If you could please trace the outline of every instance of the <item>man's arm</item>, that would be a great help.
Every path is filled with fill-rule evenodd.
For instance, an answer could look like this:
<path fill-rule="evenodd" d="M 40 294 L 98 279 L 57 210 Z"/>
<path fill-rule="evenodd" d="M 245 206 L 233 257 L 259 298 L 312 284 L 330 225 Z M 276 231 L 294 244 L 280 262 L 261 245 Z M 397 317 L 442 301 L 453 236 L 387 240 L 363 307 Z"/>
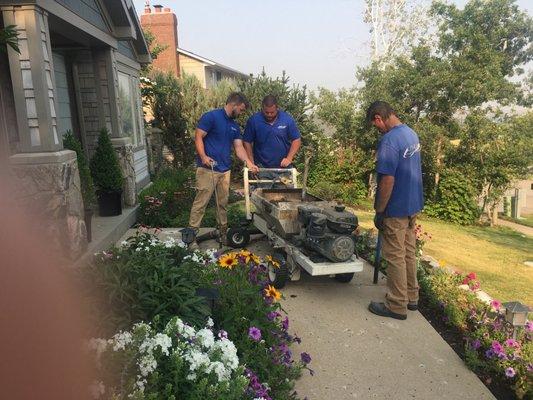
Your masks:
<path fill-rule="evenodd" d="M 385 210 L 391 196 L 395 180 L 394 176 L 388 175 L 383 175 L 378 183 L 377 198 L 375 209 L 376 213 L 383 213 Z"/>
<path fill-rule="evenodd" d="M 252 173 L 257 173 L 258 171 L 258 167 L 252 162 L 248 156 L 246 151 L 243 145 L 243 141 L 240 139 L 236 139 L 233 141 L 234 145 L 235 152 L 238 158 L 245 163 Z"/>
<path fill-rule="evenodd" d="M 205 150 L 203 139 L 207 134 L 208 133 L 199 128 L 196 128 L 195 135 L 195 144 L 196 150 L 201 160 L 204 165 L 210 167 L 214 161 L 212 158 L 206 155 Z"/>
<path fill-rule="evenodd" d="M 253 144 L 245 141 L 243 141 L 243 145 L 247 154 L 248 158 L 254 163 L 253 150 Z"/>
<path fill-rule="evenodd" d="M 281 160 L 280 166 L 284 168 L 292 164 L 294 157 L 297 153 L 301 145 L 301 138 L 299 138 L 292 141 L 289 151 L 286 157 Z"/>

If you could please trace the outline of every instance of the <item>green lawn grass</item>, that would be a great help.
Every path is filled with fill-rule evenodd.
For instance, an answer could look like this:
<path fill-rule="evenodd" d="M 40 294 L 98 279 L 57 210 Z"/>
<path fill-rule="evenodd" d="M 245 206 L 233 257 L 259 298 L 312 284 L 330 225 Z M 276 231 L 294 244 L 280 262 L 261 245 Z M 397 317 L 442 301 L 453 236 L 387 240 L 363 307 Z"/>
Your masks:
<path fill-rule="evenodd" d="M 500 218 L 505 220 L 533 228 L 533 214 L 525 214 L 527 215 L 522 215 L 519 219 L 511 218 L 513 217 L 508 217 L 504 215 L 500 215 Z"/>
<path fill-rule="evenodd" d="M 424 230 L 432 235 L 432 240 L 428 241 L 424 249 L 425 253 L 463 273 L 475 272 L 479 279 L 483 290 L 493 297 L 501 301 L 507 301 L 518 300 L 533 307 L 533 267 L 528 267 L 522 263 L 528 260 L 533 261 L 533 238 L 504 227 L 485 227 L 471 226 L 465 227 L 422 217 L 419 222 Z M 355 211 L 363 228 L 373 228 L 373 212 L 369 210 L 368 204 L 356 207 Z"/>

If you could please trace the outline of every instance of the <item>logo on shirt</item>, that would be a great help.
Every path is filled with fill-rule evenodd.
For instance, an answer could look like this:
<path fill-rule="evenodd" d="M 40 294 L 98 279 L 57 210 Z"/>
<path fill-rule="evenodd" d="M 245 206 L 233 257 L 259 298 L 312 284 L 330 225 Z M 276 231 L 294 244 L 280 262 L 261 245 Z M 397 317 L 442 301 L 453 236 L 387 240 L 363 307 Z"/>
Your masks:
<path fill-rule="evenodd" d="M 238 130 L 234 127 L 231 127 L 231 130 L 236 131 Z"/>
<path fill-rule="evenodd" d="M 278 129 L 284 129 L 288 126 L 284 125 L 280 125 L 279 124 Z"/>
<path fill-rule="evenodd" d="M 421 147 L 420 143 L 419 143 L 410 146 L 404 150 L 403 158 L 410 158 L 416 154 L 418 152 L 420 152 Z"/>

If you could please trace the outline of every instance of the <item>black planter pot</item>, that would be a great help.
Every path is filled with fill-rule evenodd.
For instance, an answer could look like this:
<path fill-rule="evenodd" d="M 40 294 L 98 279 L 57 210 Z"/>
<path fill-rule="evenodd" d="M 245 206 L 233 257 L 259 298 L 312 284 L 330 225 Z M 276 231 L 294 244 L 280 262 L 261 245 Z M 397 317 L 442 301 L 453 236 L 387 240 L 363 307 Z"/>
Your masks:
<path fill-rule="evenodd" d="M 122 207 L 121 198 L 122 190 L 110 192 L 104 191 L 97 191 L 99 211 L 99 215 L 104 217 L 107 216 L 116 216 L 122 214 Z"/>
<path fill-rule="evenodd" d="M 93 209 L 85 209 L 84 212 L 84 219 L 86 227 L 87 235 L 87 241 L 90 243 L 92 240 L 92 218 L 94 213 Z"/>

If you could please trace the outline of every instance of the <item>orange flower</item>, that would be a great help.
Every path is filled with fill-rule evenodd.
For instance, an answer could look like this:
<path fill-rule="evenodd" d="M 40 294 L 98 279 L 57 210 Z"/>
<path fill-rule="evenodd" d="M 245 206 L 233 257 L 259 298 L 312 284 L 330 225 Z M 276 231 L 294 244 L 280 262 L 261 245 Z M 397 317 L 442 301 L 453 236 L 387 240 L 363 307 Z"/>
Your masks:
<path fill-rule="evenodd" d="M 264 292 L 265 296 L 271 298 L 275 301 L 280 300 L 281 298 L 281 294 L 274 286 L 270 285 L 268 285 L 267 288 L 264 289 Z"/>

